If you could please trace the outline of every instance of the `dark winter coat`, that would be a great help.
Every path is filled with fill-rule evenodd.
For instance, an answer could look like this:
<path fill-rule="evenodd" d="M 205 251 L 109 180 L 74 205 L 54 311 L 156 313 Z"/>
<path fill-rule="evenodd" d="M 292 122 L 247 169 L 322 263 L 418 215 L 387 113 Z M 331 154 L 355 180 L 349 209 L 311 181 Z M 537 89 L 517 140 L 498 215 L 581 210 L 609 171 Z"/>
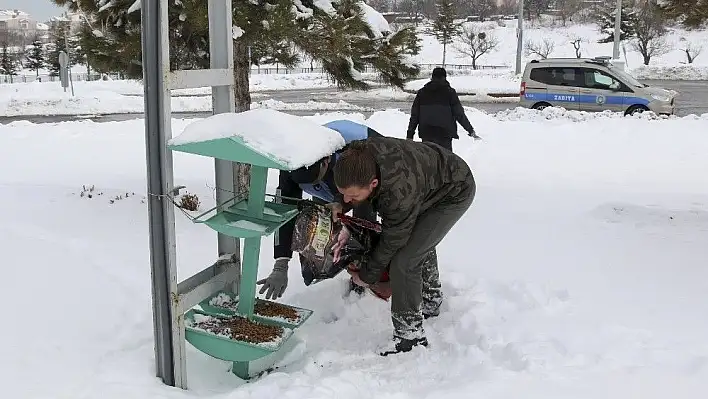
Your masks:
<path fill-rule="evenodd" d="M 439 79 L 433 79 L 417 92 L 411 110 L 409 125 L 407 131 L 407 138 L 412 139 L 415 134 L 416 127 L 418 127 L 419 136 L 424 142 L 432 138 L 458 139 L 457 128 L 457 122 L 469 133 L 474 130 L 466 116 L 456 91 L 452 88 L 447 80 Z"/>
<path fill-rule="evenodd" d="M 368 139 L 367 142 L 377 161 L 379 172 L 379 185 L 370 198 L 373 208 L 380 214 L 383 229 L 378 243 L 371 253 L 369 261 L 360 271 L 360 279 L 369 284 L 379 281 L 381 275 L 399 249 L 405 246 L 419 215 L 443 201 L 460 202 L 469 192 L 468 188 L 473 182 L 472 173 L 466 162 L 459 156 L 436 145 L 386 137 Z"/>
<path fill-rule="evenodd" d="M 330 158 L 329 167 L 322 180 L 313 184 L 298 184 L 292 178 L 291 172 L 285 171 L 279 171 L 279 184 L 276 192 L 278 196 L 301 199 L 304 192 L 323 203 L 342 202 L 341 195 L 338 191 L 334 182 L 333 168 L 340 153 L 335 153 Z M 370 127 L 347 120 L 336 120 L 323 125 L 339 132 L 347 143 L 357 140 L 363 140 L 369 137 L 382 137 L 382 135 Z M 274 259 L 286 257 L 291 258 L 293 253 L 291 249 L 295 220 L 293 219 L 279 228 L 274 241 Z M 369 220 L 376 219 L 370 207 L 363 207 L 354 210 L 355 216 Z M 293 203 L 293 201 L 282 200 L 286 203 Z"/>

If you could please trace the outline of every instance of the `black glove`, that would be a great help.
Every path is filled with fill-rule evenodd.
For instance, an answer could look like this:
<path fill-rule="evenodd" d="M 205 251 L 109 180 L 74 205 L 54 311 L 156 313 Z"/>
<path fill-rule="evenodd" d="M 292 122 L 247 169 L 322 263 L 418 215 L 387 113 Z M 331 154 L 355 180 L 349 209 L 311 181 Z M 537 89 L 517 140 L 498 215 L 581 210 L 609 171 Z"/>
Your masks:
<path fill-rule="evenodd" d="M 474 128 L 472 128 L 468 133 L 469 136 L 474 138 L 475 140 L 479 140 L 482 138 L 476 134 Z"/>

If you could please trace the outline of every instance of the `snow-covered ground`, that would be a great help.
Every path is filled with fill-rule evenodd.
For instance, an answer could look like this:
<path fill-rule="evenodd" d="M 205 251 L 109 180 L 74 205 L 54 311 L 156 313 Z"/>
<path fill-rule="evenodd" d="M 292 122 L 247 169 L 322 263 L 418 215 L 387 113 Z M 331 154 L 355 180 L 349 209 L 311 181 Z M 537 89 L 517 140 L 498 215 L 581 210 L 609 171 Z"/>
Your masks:
<path fill-rule="evenodd" d="M 319 73 L 273 74 L 252 74 L 249 79 L 251 92 L 274 90 L 326 88 L 333 86 L 333 82 L 326 75 Z M 74 88 L 77 94 L 88 92 L 111 92 L 124 95 L 143 95 L 144 88 L 140 80 L 99 80 L 97 81 L 85 81 L 73 82 Z M 53 82 L 41 82 L 0 84 L 0 93 L 5 94 L 15 93 L 25 96 L 33 94 L 44 94 L 54 96 L 65 93 L 59 81 Z M 191 95 L 198 95 L 207 96 L 211 95 L 211 90 L 208 86 L 203 88 L 174 90 L 173 94 L 178 96 Z M 365 79 L 374 76 L 370 74 L 364 74 Z M 70 87 L 66 90 L 70 95 Z"/>
<path fill-rule="evenodd" d="M 385 343 L 391 331 L 388 304 L 370 296 L 354 302 L 340 298 L 345 277 L 306 288 L 301 281 L 297 261 L 292 262 L 289 287 L 282 301 L 316 311 L 298 333 L 301 343 L 281 370 L 246 385 L 229 373 L 229 364 L 208 357 L 188 345 L 189 393 L 163 386 L 154 377 L 143 124 L 141 120 L 101 124 L 89 121 L 42 124 L 18 122 L 0 126 L 0 250 L 5 273 L 0 298 L 6 304 L 0 349 L 2 390 L 8 398 L 280 398 L 525 398 L 553 399 L 698 398 L 708 389 L 708 252 L 704 244 L 708 241 L 708 115 L 656 120 L 647 115 L 623 118 L 611 114 L 518 110 L 489 115 L 469 109 L 469 117 L 484 140 L 474 143 L 466 137 L 454 142 L 455 150 L 472 165 L 478 184 L 476 202 L 438 248 L 445 303 L 441 316 L 425 322 L 431 348 L 387 358 L 374 355 L 378 345 Z M 176 212 L 178 266 L 181 280 L 214 261 L 216 252 L 215 233 Z M 213 162 L 208 158 L 175 153 L 175 181 L 201 197 L 203 211 L 213 204 Z M 341 117 L 362 121 L 385 134 L 399 137 L 404 133 L 408 115 L 387 110 L 365 119 L 361 114 L 329 113 L 309 118 L 321 123 Z M 271 236 L 264 241 L 259 278 L 271 271 Z M 174 120 L 175 136 L 191 121 Z M 90 197 L 81 194 L 83 186 L 96 186 Z M 272 172 L 267 189 L 273 193 L 277 180 Z M 23 307 L 12 304 L 24 297 Z"/>
<path fill-rule="evenodd" d="M 470 71 L 468 75 L 464 76 L 449 76 L 447 79 L 458 93 L 464 93 L 480 95 L 489 94 L 502 94 L 508 96 L 517 96 L 516 100 L 518 100 L 521 78 L 513 73 L 515 71 L 508 69 L 501 69 L 497 70 L 482 70 Z M 410 81 L 406 86 L 406 90 L 417 90 L 430 81 L 430 78 Z"/>
<path fill-rule="evenodd" d="M 68 93 L 64 93 L 61 87 L 52 87 L 45 83 L 17 84 L 12 87 L 0 85 L 0 115 L 7 116 L 34 115 L 79 115 L 133 113 L 142 113 L 144 109 L 144 100 L 142 96 L 131 92 L 127 95 L 114 91 L 123 88 L 132 88 L 132 81 L 117 81 L 115 85 L 110 82 L 83 82 L 75 87 L 75 97 Z M 363 111 L 368 109 L 344 101 L 330 102 L 307 101 L 299 103 L 287 103 L 271 99 L 259 100 L 264 96 L 255 91 L 252 95 L 252 108 L 268 108 L 280 110 L 356 110 Z M 208 112 L 212 110 L 212 96 L 189 93 L 185 95 L 173 95 L 171 104 L 173 112 Z M 43 90 L 51 88 L 55 90 Z"/>
<path fill-rule="evenodd" d="M 61 115 L 127 113 L 142 113 L 144 108 L 143 92 L 144 88 L 139 80 L 108 80 L 106 81 L 84 81 L 74 82 L 74 97 L 68 87 L 66 93 L 59 82 L 43 82 L 0 84 L 0 115 L 5 116 L 30 115 Z M 332 83 L 325 75 L 314 73 L 310 74 L 274 74 L 252 75 L 250 80 L 254 103 L 253 107 L 265 107 L 283 110 L 365 110 L 345 102 L 333 103 L 310 101 L 305 100 L 301 103 L 285 103 L 271 99 L 260 101 L 263 97 L 259 92 L 268 90 L 313 89 L 331 87 Z M 173 91 L 172 108 L 174 112 L 189 112 L 212 111 L 211 87 L 192 89 L 182 89 Z"/>

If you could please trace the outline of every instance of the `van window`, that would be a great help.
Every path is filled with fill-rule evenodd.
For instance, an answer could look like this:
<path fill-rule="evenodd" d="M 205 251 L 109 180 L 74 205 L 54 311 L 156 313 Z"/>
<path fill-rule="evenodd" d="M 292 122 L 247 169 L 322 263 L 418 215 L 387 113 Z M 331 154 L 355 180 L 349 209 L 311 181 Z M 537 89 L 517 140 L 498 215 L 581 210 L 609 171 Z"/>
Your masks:
<path fill-rule="evenodd" d="M 540 83 L 551 85 L 566 86 L 576 86 L 577 77 L 576 76 L 579 72 L 577 68 L 549 67 L 541 67 L 532 69 L 529 76 L 530 79 Z"/>
<path fill-rule="evenodd" d="M 595 69 L 585 68 L 584 71 L 584 80 L 583 78 L 584 87 L 593 89 L 610 90 L 626 91 L 627 87 L 618 80 L 605 72 Z"/>

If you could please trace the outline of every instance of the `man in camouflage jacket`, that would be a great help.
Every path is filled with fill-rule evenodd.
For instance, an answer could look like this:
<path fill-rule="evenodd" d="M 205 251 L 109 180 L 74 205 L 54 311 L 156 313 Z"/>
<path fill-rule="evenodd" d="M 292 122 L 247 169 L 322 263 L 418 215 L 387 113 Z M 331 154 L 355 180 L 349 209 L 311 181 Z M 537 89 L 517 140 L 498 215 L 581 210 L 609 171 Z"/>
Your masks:
<path fill-rule="evenodd" d="M 334 169 L 334 180 L 346 203 L 355 205 L 369 201 L 381 216 L 383 229 L 378 244 L 372 251 L 367 262 L 357 271 L 350 271 L 355 283 L 366 286 L 377 282 L 384 271 L 389 270 L 392 292 L 391 312 L 394 329 L 393 348 L 380 354 L 384 355 L 409 351 L 416 345 L 427 346 L 422 319 L 438 315 L 442 299 L 435 248 L 472 204 L 476 191 L 474 177 L 467 163 L 457 155 L 435 144 L 385 137 L 351 142 L 342 154 Z"/>

